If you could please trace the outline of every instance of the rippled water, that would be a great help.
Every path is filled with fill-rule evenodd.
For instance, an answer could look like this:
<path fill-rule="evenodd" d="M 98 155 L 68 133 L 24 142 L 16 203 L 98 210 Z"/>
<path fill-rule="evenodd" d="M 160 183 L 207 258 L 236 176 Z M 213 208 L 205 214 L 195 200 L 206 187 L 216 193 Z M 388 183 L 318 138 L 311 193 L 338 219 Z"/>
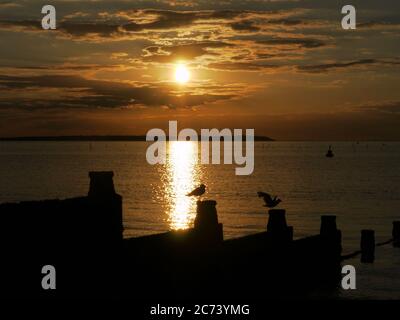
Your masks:
<path fill-rule="evenodd" d="M 235 176 L 235 165 L 201 165 L 197 163 L 196 148 L 193 142 L 173 142 L 168 145 L 168 164 L 152 166 L 146 162 L 145 154 L 148 143 L 142 142 L 1 142 L 0 147 L 0 202 L 69 197 L 83 195 L 88 191 L 88 170 L 114 170 L 116 190 L 124 197 L 124 209 L 125 237 L 135 236 L 191 226 L 195 215 L 195 199 L 186 197 L 186 193 L 203 182 L 208 188 L 204 199 L 217 199 L 219 218 L 224 225 L 225 238 L 235 237 L 264 230 L 267 222 L 267 214 L 260 198 L 255 195 L 257 191 L 267 191 L 282 198 L 281 208 L 287 209 L 287 222 L 295 227 L 295 236 L 299 237 L 319 232 L 320 214 L 336 214 L 339 227 L 343 230 L 345 244 L 349 251 L 358 246 L 360 228 L 372 228 L 376 230 L 378 240 L 390 238 L 392 220 L 400 218 L 400 143 L 394 142 L 354 143 L 348 142 L 332 143 L 336 156 L 332 159 L 324 158 L 328 143 L 298 142 L 257 142 L 255 148 L 255 170 L 251 176 Z"/>
<path fill-rule="evenodd" d="M 87 194 L 89 184 L 88 171 L 97 170 L 113 170 L 115 174 L 114 180 L 117 192 L 123 196 L 125 237 L 136 236 L 192 226 L 195 215 L 196 200 L 184 195 L 201 183 L 207 184 L 207 192 L 203 199 L 215 199 L 218 203 L 217 207 L 220 222 L 224 223 L 224 237 L 231 238 L 265 230 L 267 221 L 267 213 L 260 198 L 255 195 L 257 191 L 267 191 L 282 198 L 281 208 L 286 208 L 288 223 L 294 227 L 295 237 L 319 233 L 320 214 L 337 214 L 337 223 L 343 234 L 344 251 L 349 252 L 359 248 L 360 229 L 370 228 L 375 230 L 377 241 L 383 241 L 391 237 L 392 220 L 400 220 L 400 143 L 392 142 L 332 143 L 336 155 L 332 160 L 324 157 L 329 143 L 295 142 L 257 142 L 255 146 L 255 172 L 249 176 L 235 176 L 235 165 L 201 165 L 196 162 L 196 144 L 189 142 L 175 142 L 168 144 L 168 164 L 152 166 L 147 163 L 145 155 L 148 143 L 142 142 L 0 142 L 0 202 L 73 197 Z M 400 251 L 389 246 L 377 248 L 377 262 L 372 265 L 360 264 L 356 258 L 349 261 L 357 267 L 360 290 L 339 293 L 341 297 L 362 298 L 400 298 L 400 274 L 397 267 L 400 262 Z"/>

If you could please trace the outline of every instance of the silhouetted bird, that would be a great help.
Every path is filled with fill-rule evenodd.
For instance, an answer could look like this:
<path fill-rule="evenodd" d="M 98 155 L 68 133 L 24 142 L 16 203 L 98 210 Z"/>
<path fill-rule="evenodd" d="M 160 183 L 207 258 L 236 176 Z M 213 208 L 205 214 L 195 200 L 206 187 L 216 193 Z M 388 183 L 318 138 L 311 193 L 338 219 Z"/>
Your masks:
<path fill-rule="evenodd" d="M 277 198 L 277 196 L 276 195 L 273 199 L 270 194 L 263 192 L 257 192 L 258 196 L 258 197 L 262 197 L 265 203 L 264 207 L 272 208 L 276 207 L 281 201 L 282 203 L 281 199 Z"/>
<path fill-rule="evenodd" d="M 206 189 L 206 186 L 203 184 L 201 184 L 201 185 L 186 195 L 187 196 L 200 196 L 204 194 Z"/>

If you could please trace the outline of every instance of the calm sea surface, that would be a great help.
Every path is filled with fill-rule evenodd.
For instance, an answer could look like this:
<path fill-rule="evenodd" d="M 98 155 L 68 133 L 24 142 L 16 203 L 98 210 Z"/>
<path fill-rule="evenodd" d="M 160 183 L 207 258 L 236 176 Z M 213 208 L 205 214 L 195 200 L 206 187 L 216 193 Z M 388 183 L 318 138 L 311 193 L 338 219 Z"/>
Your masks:
<path fill-rule="evenodd" d="M 192 226 L 195 213 L 195 200 L 184 195 L 202 182 L 207 185 L 207 192 L 203 199 L 215 199 L 218 203 L 217 207 L 220 222 L 224 224 L 224 238 L 236 237 L 266 230 L 267 212 L 256 192 L 265 191 L 277 195 L 283 200 L 279 207 L 287 209 L 287 222 L 294 227 L 295 238 L 319 233 L 320 214 L 337 214 L 337 223 L 343 234 L 344 252 L 350 252 L 359 248 L 360 229 L 375 229 L 377 241 L 383 241 L 391 238 L 392 220 L 400 220 L 400 142 L 343 142 L 331 143 L 336 156 L 332 159 L 324 158 L 329 143 L 303 142 L 255 142 L 255 170 L 251 176 L 235 176 L 235 165 L 201 165 L 197 163 L 196 145 L 191 142 L 170 142 L 168 149 L 168 164 L 152 166 L 147 163 L 145 155 L 148 143 L 141 142 L 0 142 L 0 203 L 42 199 L 63 198 L 86 195 L 89 184 L 88 171 L 99 170 L 112 170 L 115 174 L 114 181 L 117 192 L 123 196 L 124 210 L 125 238 Z M 394 258 L 385 258 L 400 265 L 400 254 L 394 251 Z M 400 299 L 400 282 L 396 281 L 399 289 L 394 293 Z M 391 268 L 387 262 L 383 267 Z"/>

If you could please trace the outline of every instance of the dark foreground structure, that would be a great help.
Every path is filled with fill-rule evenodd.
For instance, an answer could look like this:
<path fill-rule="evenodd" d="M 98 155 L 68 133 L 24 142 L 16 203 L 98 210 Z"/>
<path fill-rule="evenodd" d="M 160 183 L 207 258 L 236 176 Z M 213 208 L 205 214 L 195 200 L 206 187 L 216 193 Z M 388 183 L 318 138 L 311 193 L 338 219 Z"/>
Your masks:
<path fill-rule="evenodd" d="M 166 300 L 181 299 L 242 298 L 253 299 L 306 297 L 317 289 L 335 290 L 340 280 L 341 248 L 341 233 L 336 226 L 335 216 L 321 216 L 321 234 L 293 241 L 293 228 L 286 225 L 285 210 L 270 210 L 266 231 L 237 239 L 223 240 L 223 226 L 218 221 L 216 201 L 198 201 L 197 214 L 193 229 L 171 232 L 123 240 L 122 197 L 115 192 L 111 172 L 91 172 L 89 196 L 64 200 L 53 200 L 0 205 L 1 225 L 1 296 L 54 298 L 133 297 L 143 300 L 161 299 Z M 41 272 L 43 265 L 53 265 L 56 270 L 56 290 L 44 290 L 40 284 L 43 276 Z"/>

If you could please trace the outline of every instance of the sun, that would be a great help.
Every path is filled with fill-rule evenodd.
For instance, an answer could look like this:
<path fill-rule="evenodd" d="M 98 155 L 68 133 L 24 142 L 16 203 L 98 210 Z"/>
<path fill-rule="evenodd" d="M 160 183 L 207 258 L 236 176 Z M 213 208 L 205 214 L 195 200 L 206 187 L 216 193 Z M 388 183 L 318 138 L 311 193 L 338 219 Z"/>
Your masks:
<path fill-rule="evenodd" d="M 175 79 L 177 83 L 183 84 L 187 83 L 190 79 L 190 73 L 186 65 L 182 64 L 178 64 L 175 69 Z"/>

